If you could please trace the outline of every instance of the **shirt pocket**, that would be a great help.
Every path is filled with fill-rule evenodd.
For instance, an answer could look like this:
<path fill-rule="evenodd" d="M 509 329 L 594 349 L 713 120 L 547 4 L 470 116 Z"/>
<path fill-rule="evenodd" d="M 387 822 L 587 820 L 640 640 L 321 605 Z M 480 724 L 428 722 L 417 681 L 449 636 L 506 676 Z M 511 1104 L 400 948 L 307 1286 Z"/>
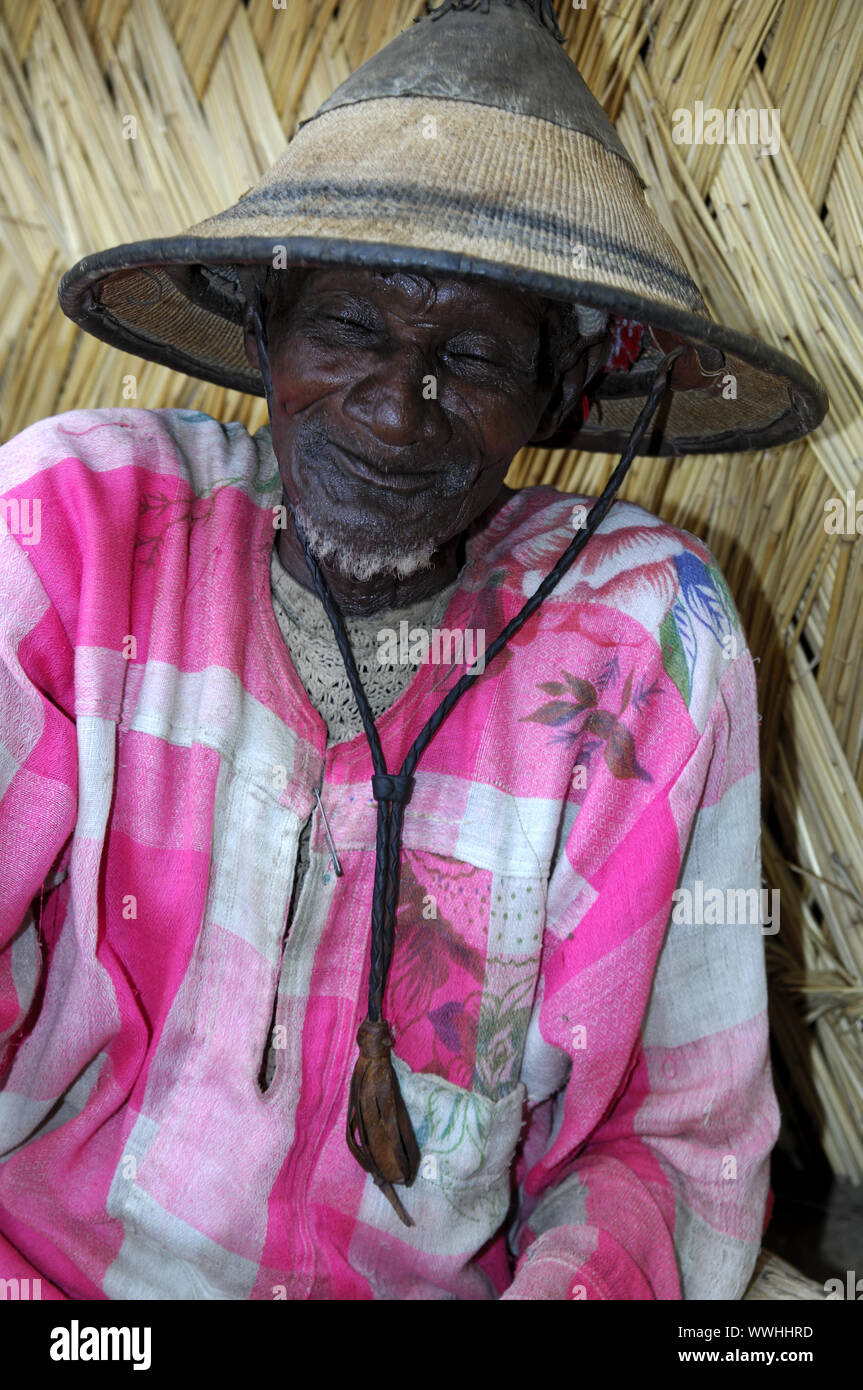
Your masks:
<path fill-rule="evenodd" d="M 421 1156 L 418 1174 L 411 1188 L 396 1188 L 415 1224 L 416 1236 L 442 1254 L 472 1255 L 499 1229 L 510 1208 L 513 1190 L 512 1168 L 522 1124 L 526 1089 L 521 1081 L 500 1100 L 492 1100 L 482 1094 L 459 1087 L 434 1074 L 414 1071 L 394 1053 L 392 1058 L 402 1095 L 413 1125 Z"/>

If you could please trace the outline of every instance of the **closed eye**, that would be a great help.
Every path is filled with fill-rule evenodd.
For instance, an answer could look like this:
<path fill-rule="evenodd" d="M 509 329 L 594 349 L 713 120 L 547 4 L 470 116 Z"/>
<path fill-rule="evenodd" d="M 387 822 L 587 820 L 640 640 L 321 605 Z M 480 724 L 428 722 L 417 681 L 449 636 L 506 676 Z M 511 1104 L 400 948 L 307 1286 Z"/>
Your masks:
<path fill-rule="evenodd" d="M 446 355 L 457 360 L 479 363 L 491 367 L 497 367 L 503 365 L 497 360 L 482 354 L 463 352 L 453 350 L 449 350 Z"/>
<path fill-rule="evenodd" d="M 328 321 L 344 325 L 369 331 L 369 325 L 349 316 L 337 315 L 325 315 Z"/>

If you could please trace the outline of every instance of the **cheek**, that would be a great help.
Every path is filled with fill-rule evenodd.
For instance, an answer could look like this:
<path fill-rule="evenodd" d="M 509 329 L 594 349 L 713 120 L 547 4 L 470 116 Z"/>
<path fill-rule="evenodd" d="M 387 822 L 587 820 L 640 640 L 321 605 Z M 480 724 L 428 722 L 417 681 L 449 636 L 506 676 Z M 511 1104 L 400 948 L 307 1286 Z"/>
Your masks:
<path fill-rule="evenodd" d="M 281 407 L 291 413 L 330 392 L 337 386 L 344 372 L 344 361 L 338 366 L 334 360 L 306 344 L 294 339 L 287 342 L 272 356 L 270 362 L 274 393 Z"/>
<path fill-rule="evenodd" d="M 490 458 L 497 459 L 507 452 L 512 456 L 531 435 L 539 410 L 535 392 L 528 392 L 521 386 L 512 382 L 493 388 L 485 388 L 467 383 L 448 383 L 439 398 L 441 406 L 447 413 L 469 419 L 474 432 L 480 434 Z"/>

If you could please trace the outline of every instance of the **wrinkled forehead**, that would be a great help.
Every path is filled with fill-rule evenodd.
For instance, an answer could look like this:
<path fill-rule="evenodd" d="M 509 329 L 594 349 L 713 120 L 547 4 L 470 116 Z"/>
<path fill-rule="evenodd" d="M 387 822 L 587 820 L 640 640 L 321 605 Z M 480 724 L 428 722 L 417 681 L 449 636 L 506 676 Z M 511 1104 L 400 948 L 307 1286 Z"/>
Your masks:
<path fill-rule="evenodd" d="M 266 299 L 274 312 L 286 307 L 288 303 L 306 302 L 332 294 L 356 294 L 372 300 L 382 308 L 417 315 L 428 315 L 450 321 L 463 315 L 475 323 L 478 317 L 493 321 L 500 326 L 525 331 L 535 330 L 543 317 L 545 302 L 534 294 L 473 277 L 439 274 L 432 276 L 411 271 L 348 266 L 336 266 L 269 272 Z"/>

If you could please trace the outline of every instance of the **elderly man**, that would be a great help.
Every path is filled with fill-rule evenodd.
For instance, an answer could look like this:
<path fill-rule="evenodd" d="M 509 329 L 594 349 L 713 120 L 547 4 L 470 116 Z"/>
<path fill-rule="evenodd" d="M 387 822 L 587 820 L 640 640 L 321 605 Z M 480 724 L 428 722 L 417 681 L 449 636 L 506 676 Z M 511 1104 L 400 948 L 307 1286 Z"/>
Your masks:
<path fill-rule="evenodd" d="M 816 385 L 792 364 L 688 311 L 619 289 L 617 311 L 598 281 L 571 293 L 547 271 L 515 274 L 518 258 L 451 265 L 462 203 L 486 239 L 524 234 L 522 211 L 491 218 L 454 183 L 457 205 L 406 254 L 413 221 L 315 245 L 290 219 L 361 217 L 381 188 L 351 182 L 355 122 L 379 122 L 369 157 L 386 185 L 415 93 L 390 89 L 451 42 L 454 64 L 472 33 L 482 40 L 460 96 L 450 90 L 433 111 L 445 147 L 429 154 L 428 188 L 480 111 L 553 128 L 552 167 L 566 155 L 571 129 L 481 85 L 490 35 L 574 72 L 536 8 L 497 4 L 475 12 L 447 4 L 397 41 L 414 47 L 303 127 L 281 163 L 233 209 L 147 257 L 119 248 L 70 271 L 60 299 L 92 331 L 209 377 L 267 392 L 271 423 L 254 434 L 198 412 L 101 407 L 40 420 L 0 449 L 6 516 L 41 514 L 39 545 L 7 525 L 0 550 L 4 608 L 0 828 L 9 873 L 0 917 L 5 1065 L 0 1101 L 0 1256 L 7 1276 L 38 1277 L 60 1298 L 657 1299 L 740 1297 L 759 1251 L 778 1116 L 769 1068 L 760 889 L 757 715 L 753 666 L 732 600 L 708 548 L 638 506 L 502 484 L 513 455 L 528 441 L 672 449 L 743 446 L 800 432 L 824 408 Z M 647 216 L 628 167 L 589 101 L 577 137 L 608 157 L 609 208 L 625 183 L 630 229 Z M 382 658 L 382 636 L 403 633 L 429 655 L 434 632 L 481 635 L 489 660 Z M 720 363 L 754 384 L 745 409 L 724 411 L 710 385 Z M 655 228 L 632 273 L 663 254 L 665 281 L 685 274 Z M 511 168 L 537 189 L 526 140 Z M 325 150 L 340 169 L 308 183 Z M 273 270 L 286 237 L 294 257 Z M 399 201 L 388 183 L 379 215 Z"/>
<path fill-rule="evenodd" d="M 578 318 L 567 305 L 458 277 L 334 268 L 267 277 L 273 293 L 265 302 L 279 334 L 272 372 L 278 408 L 272 423 L 272 441 L 284 482 L 344 613 L 362 615 L 403 607 L 435 595 L 457 576 L 457 546 L 467 526 L 497 498 L 513 457 L 526 439 L 549 437 L 578 401 L 607 344 L 580 335 Z M 281 561 L 300 583 L 310 586 L 309 572 L 293 527 L 282 529 L 278 547 Z M 257 346 L 250 318 L 246 339 L 249 361 L 258 368 Z M 581 314 L 597 326 L 602 315 Z"/>

